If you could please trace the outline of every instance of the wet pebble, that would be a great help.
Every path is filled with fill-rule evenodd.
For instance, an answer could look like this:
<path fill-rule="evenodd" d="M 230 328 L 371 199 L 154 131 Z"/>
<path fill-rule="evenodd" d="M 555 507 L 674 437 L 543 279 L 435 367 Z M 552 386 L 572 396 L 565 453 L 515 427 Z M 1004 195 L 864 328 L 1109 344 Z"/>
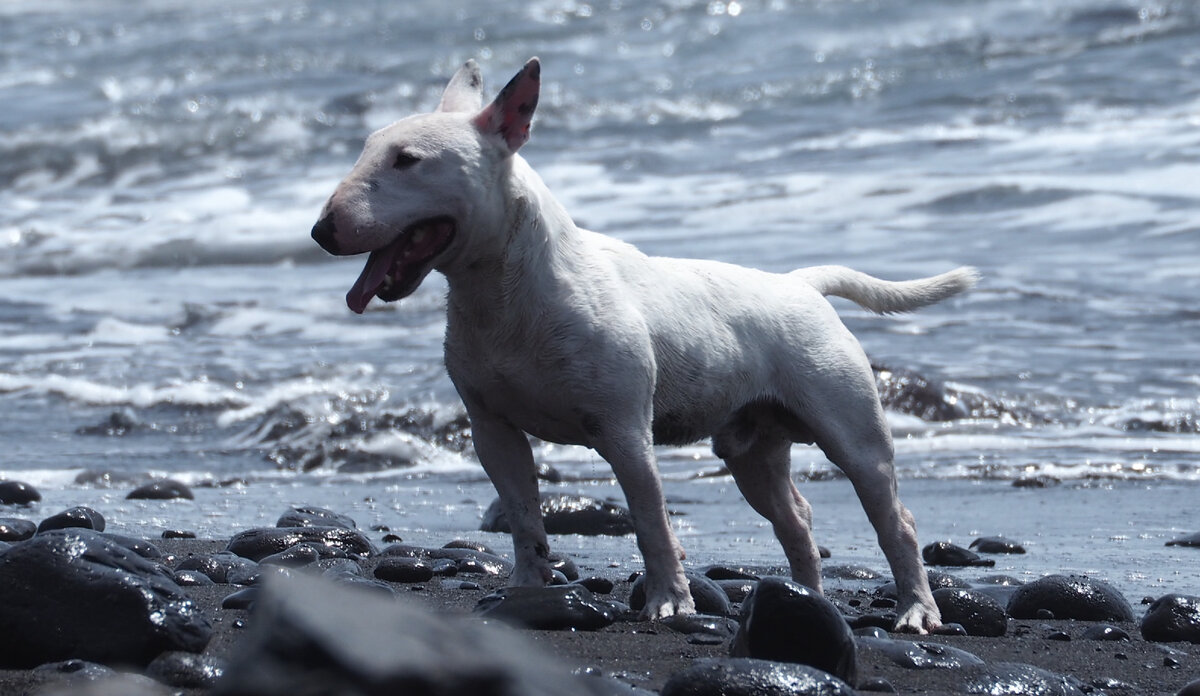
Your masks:
<path fill-rule="evenodd" d="M 194 531 L 186 530 L 164 530 L 161 534 L 162 539 L 195 539 L 197 536 Z"/>
<path fill-rule="evenodd" d="M 1191 534 L 1176 538 L 1166 542 L 1165 546 L 1172 546 L 1195 547 L 1200 548 L 1200 532 L 1196 532 Z"/>
<path fill-rule="evenodd" d="M 1175 594 L 1169 594 L 1158 599 L 1151 604 L 1140 624 L 1141 635 L 1147 640 L 1158 642 L 1188 642 L 1200 645 L 1200 597 Z"/>
<path fill-rule="evenodd" d="M 621 536 L 633 533 L 632 519 L 627 509 L 619 505 L 587 496 L 556 493 L 547 493 L 541 495 L 541 508 L 545 530 L 548 534 L 567 534 Z M 510 526 L 497 498 L 485 511 L 480 530 L 487 532 L 510 533 Z"/>
<path fill-rule="evenodd" d="M 247 610 L 251 608 L 258 597 L 261 589 L 255 586 L 253 587 L 246 587 L 225 596 L 221 604 L 222 609 L 241 610 Z"/>
<path fill-rule="evenodd" d="M 16 518 L 0 518 L 0 541 L 9 542 L 21 541 L 31 537 L 37 532 L 37 524 L 28 520 Z"/>
<path fill-rule="evenodd" d="M 751 581 L 755 581 L 759 579 L 758 575 L 743 568 L 733 568 L 715 565 L 706 567 L 702 570 L 702 574 L 706 577 L 715 581 L 728 580 Z"/>
<path fill-rule="evenodd" d="M 12 480 L 0 481 L 0 504 L 9 505 L 29 505 L 42 499 L 40 492 L 33 486 L 24 482 Z"/>
<path fill-rule="evenodd" d="M 740 603 L 744 601 L 757 584 L 757 580 L 742 580 L 728 579 L 726 580 L 715 580 L 716 584 L 724 591 L 729 601 L 733 603 Z"/>
<path fill-rule="evenodd" d="M 730 618 L 700 614 L 677 614 L 662 620 L 662 623 L 676 632 L 687 635 L 696 635 L 700 634 L 716 637 L 722 642 L 733 637 L 737 631 L 739 626 L 738 622 Z"/>
<path fill-rule="evenodd" d="M 203 554 L 189 557 L 179 562 L 176 568 L 176 572 L 185 571 L 195 571 L 203 574 L 217 584 L 243 584 L 254 574 L 258 572 L 258 563 L 229 552 L 218 552 L 210 554 Z"/>
<path fill-rule="evenodd" d="M 837 564 L 831 565 L 823 565 L 821 571 L 822 577 L 832 579 L 859 580 L 873 580 L 881 577 L 879 572 L 871 568 L 864 566 Z"/>
<path fill-rule="evenodd" d="M 660 696 L 853 696 L 856 692 L 844 681 L 819 669 L 807 665 L 746 658 L 710 659 L 699 659 L 690 667 L 672 675 L 663 686 Z"/>
<path fill-rule="evenodd" d="M 997 601 L 986 595 L 972 590 L 956 588 L 941 588 L 933 592 L 934 599 L 940 611 L 943 622 L 960 624 L 968 635 L 990 637 L 1004 636 L 1007 631 L 1008 616 L 1005 610 Z"/>
<path fill-rule="evenodd" d="M 105 518 L 97 511 L 87 506 L 77 506 L 68 509 L 44 519 L 38 526 L 38 533 L 53 530 L 75 528 L 82 528 L 102 532 L 105 528 Z"/>
<path fill-rule="evenodd" d="M 732 608 L 725 592 L 716 582 L 703 575 L 691 572 L 685 573 L 697 613 L 725 616 L 732 614 Z M 631 588 L 629 602 L 631 608 L 636 611 L 641 611 L 645 605 L 644 576 L 639 576 L 634 582 Z"/>
<path fill-rule="evenodd" d="M 1037 694 L 1041 696 L 1084 696 L 1085 692 L 1079 687 L 1083 685 L 1068 677 L 1026 664 L 997 662 L 988 664 L 975 668 L 962 685 L 962 693 L 986 695 L 1001 694 Z"/>
<path fill-rule="evenodd" d="M 159 682 L 176 688 L 208 688 L 214 686 L 224 672 L 224 661 L 210 656 L 178 651 L 169 651 L 159 655 L 146 667 L 145 674 Z"/>
<path fill-rule="evenodd" d="M 981 553 L 1002 554 L 1025 554 L 1026 550 L 1021 544 L 1005 538 L 997 536 L 991 536 L 989 537 L 980 537 L 971 542 L 969 548 Z"/>
<path fill-rule="evenodd" d="M 53 660 L 80 658 L 105 663 L 145 664 L 163 650 L 201 651 L 209 641 L 213 630 L 197 606 L 159 566 L 99 533 L 79 528 L 44 532 L 15 545 L 0 557 L 0 587 L 4 588 L 5 601 L 0 604 L 0 659 L 5 667 L 28 667 Z"/>
<path fill-rule="evenodd" d="M 138 487 L 129 493 L 125 498 L 130 499 L 159 500 L 179 499 L 194 500 L 194 495 L 190 487 L 183 483 L 172 479 L 159 479 Z"/>
<path fill-rule="evenodd" d="M 416 583 L 428 581 L 433 578 L 434 572 L 431 566 L 421 559 L 408 557 L 385 557 L 380 560 L 373 572 L 375 577 L 386 581 L 402 583 Z"/>
<path fill-rule="evenodd" d="M 1107 641 L 1127 641 L 1131 640 L 1129 633 L 1121 628 L 1106 624 L 1095 624 L 1086 627 L 1080 637 L 1086 640 Z"/>
<path fill-rule="evenodd" d="M 227 550 L 240 556 L 256 561 L 301 543 L 310 543 L 343 551 L 351 555 L 365 557 L 372 555 L 374 549 L 369 539 L 359 531 L 340 527 L 318 526 L 305 527 L 257 528 L 243 531 L 233 536 L 227 546 Z"/>
<path fill-rule="evenodd" d="M 732 657 L 745 657 L 809 665 L 850 683 L 857 680 L 857 663 L 854 637 L 848 624 L 833 604 L 823 596 L 796 582 L 785 578 L 769 577 L 760 580 L 755 589 L 742 605 L 739 629 L 731 644 L 730 653 Z"/>
<path fill-rule="evenodd" d="M 1070 619 L 1088 621 L 1134 621 L 1133 610 L 1127 599 L 1108 583 L 1083 576 L 1050 575 L 1043 577 L 1017 588 L 1010 599 L 1007 610 L 1011 617 L 1021 619 L 1045 618 Z"/>
<path fill-rule="evenodd" d="M 487 595 L 479 601 L 474 610 L 480 617 L 495 619 L 520 627 L 542 630 L 596 630 L 612 624 L 621 613 L 621 607 L 611 602 L 598 598 L 580 584 L 542 587 L 507 587 Z"/>
<path fill-rule="evenodd" d="M 941 571 L 931 569 L 926 572 L 931 591 L 942 588 L 956 588 L 969 589 L 971 584 L 955 576 Z M 897 587 L 895 581 L 889 581 L 875 590 L 875 594 L 896 599 L 898 595 Z"/>
<path fill-rule="evenodd" d="M 595 576 L 593 576 L 573 581 L 585 587 L 595 594 L 607 595 L 612 593 L 615 587 L 613 581 L 607 578 Z"/>
<path fill-rule="evenodd" d="M 280 528 L 291 527 L 339 527 L 345 529 L 357 529 L 357 525 L 354 520 L 346 516 L 324 508 L 312 506 L 303 506 L 293 508 L 282 515 L 277 521 L 275 526 Z"/>
<path fill-rule="evenodd" d="M 910 669 L 957 669 L 974 665 L 983 665 L 984 661 L 974 654 L 954 647 L 933 642 L 884 639 L 862 636 L 857 639 L 860 645 L 877 650 L 897 665 Z"/>
<path fill-rule="evenodd" d="M 994 566 L 996 561 L 989 559 L 984 559 L 974 552 L 946 541 L 938 541 L 925 546 L 922 550 L 922 557 L 926 564 L 941 566 Z"/>

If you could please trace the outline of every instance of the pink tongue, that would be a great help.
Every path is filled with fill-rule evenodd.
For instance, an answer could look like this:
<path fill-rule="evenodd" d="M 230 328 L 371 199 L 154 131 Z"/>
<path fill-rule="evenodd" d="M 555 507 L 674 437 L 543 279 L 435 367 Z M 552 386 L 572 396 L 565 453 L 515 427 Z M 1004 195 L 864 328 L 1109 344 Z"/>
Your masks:
<path fill-rule="evenodd" d="M 384 248 L 371 252 L 364 268 L 357 280 L 347 294 L 346 299 L 348 307 L 356 313 L 362 313 L 386 279 L 401 244 L 395 243 Z"/>

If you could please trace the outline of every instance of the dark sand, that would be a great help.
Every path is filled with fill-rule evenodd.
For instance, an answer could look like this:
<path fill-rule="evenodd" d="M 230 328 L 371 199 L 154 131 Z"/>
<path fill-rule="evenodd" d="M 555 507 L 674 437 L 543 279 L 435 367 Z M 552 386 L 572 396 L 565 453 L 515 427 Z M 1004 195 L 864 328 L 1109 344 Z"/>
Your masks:
<path fill-rule="evenodd" d="M 969 651 L 989 662 L 1021 662 L 1075 677 L 1107 694 L 1176 694 L 1185 684 L 1200 678 L 1200 647 L 1186 643 L 1162 644 L 1142 641 L 1136 623 L 1115 624 L 1132 635 L 1132 641 L 1104 642 L 1081 639 L 1081 634 L 1091 623 L 1072 621 L 1010 619 L 1008 635 L 1001 637 L 929 636 L 920 638 Z M 620 622 L 599 631 L 522 631 L 546 652 L 573 666 L 594 668 L 651 691 L 659 689 L 670 675 L 689 666 L 697 658 L 726 656 L 728 645 L 698 645 L 666 626 L 648 621 Z M 861 679 L 884 678 L 903 694 L 953 694 L 958 678 L 953 670 L 917 670 L 901 668 L 872 649 L 859 646 L 859 666 Z M 220 609 L 221 600 L 239 587 L 228 585 L 187 589 L 213 623 L 215 633 L 206 653 L 225 658 L 234 653 L 254 620 L 252 612 Z M 481 584 L 480 590 L 446 589 L 439 578 L 425 583 L 395 586 L 404 601 L 414 602 L 436 613 L 469 614 L 479 598 L 505 583 L 501 578 L 459 576 Z M 48 684 L 44 677 L 29 670 L 0 670 L 0 695 L 36 693 Z M 224 541 L 155 541 L 173 566 L 188 555 L 222 550 Z M 605 575 L 617 582 L 611 598 L 626 601 L 631 583 L 611 571 L 583 568 L 582 573 Z M 829 594 L 844 605 L 851 600 L 865 595 L 849 590 L 831 590 Z M 864 581 L 863 591 L 871 591 L 881 581 Z M 1064 633 L 1072 640 L 1050 639 L 1050 635 Z M 205 690 L 182 690 L 175 693 L 202 694 Z"/>

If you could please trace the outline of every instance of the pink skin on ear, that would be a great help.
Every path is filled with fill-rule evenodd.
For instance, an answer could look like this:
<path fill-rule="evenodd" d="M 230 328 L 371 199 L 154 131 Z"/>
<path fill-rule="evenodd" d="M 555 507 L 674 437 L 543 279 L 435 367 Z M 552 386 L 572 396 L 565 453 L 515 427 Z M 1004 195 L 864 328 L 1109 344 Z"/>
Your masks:
<path fill-rule="evenodd" d="M 496 99 L 473 119 L 476 128 L 486 135 L 498 135 L 504 142 L 510 152 L 515 153 L 529 138 L 532 117 L 538 102 L 540 87 L 540 63 L 536 57 L 530 59 L 519 73 L 501 90 Z"/>

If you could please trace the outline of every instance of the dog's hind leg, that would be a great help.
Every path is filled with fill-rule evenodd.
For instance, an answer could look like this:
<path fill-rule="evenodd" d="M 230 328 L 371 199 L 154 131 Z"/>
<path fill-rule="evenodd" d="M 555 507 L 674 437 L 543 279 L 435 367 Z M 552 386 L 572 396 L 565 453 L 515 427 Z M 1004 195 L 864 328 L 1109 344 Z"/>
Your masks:
<path fill-rule="evenodd" d="M 724 460 L 744 497 L 754 510 L 772 523 L 775 535 L 781 544 L 790 566 L 792 578 L 816 591 L 821 592 L 821 584 L 819 552 L 812 535 L 812 509 L 796 488 L 790 477 L 790 456 L 791 440 L 782 436 L 762 433 L 745 450 Z"/>
<path fill-rule="evenodd" d="M 514 546 L 514 569 L 508 584 L 516 586 L 543 586 L 554 577 L 548 557 L 549 548 L 543 522 L 535 463 L 528 439 L 524 432 L 503 420 L 490 415 L 471 412 L 470 416 L 474 446 L 481 463 L 498 494 L 502 508 L 509 522 Z"/>
<path fill-rule="evenodd" d="M 645 562 L 646 572 L 644 581 L 646 604 L 642 612 L 643 617 L 651 619 L 666 618 L 673 615 L 695 613 L 695 607 L 682 566 L 682 549 L 670 526 L 660 481 L 650 433 L 646 432 L 643 437 L 628 441 L 608 441 L 596 445 L 595 450 L 609 462 L 625 495 L 635 529 L 638 545 Z"/>

